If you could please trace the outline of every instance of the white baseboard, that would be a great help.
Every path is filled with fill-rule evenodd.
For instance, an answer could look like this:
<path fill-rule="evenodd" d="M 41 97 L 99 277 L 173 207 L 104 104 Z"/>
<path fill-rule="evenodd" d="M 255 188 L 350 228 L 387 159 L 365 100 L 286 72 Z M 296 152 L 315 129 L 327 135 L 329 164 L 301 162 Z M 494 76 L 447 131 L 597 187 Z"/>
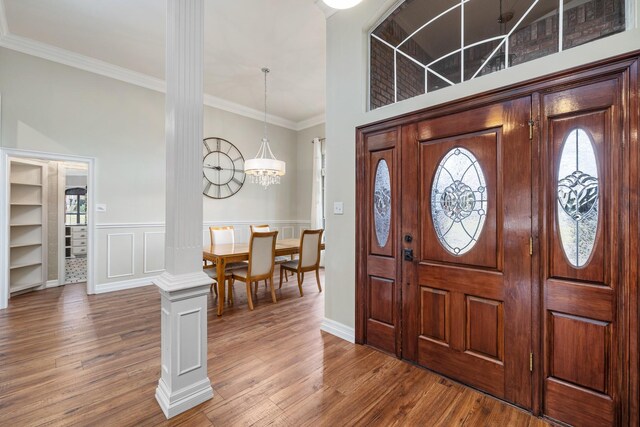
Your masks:
<path fill-rule="evenodd" d="M 98 284 L 96 287 L 95 292 L 97 294 L 105 293 L 146 286 L 153 285 L 153 282 L 156 278 L 156 276 L 149 276 L 145 277 L 121 281 Z"/>
<path fill-rule="evenodd" d="M 338 337 L 351 343 L 355 343 L 355 329 L 330 319 L 324 318 L 321 324 L 320 329 L 323 331 Z"/>
<path fill-rule="evenodd" d="M 51 288 L 60 286 L 58 279 L 54 279 L 56 280 L 50 280 L 46 282 L 45 287 L 47 288 Z"/>

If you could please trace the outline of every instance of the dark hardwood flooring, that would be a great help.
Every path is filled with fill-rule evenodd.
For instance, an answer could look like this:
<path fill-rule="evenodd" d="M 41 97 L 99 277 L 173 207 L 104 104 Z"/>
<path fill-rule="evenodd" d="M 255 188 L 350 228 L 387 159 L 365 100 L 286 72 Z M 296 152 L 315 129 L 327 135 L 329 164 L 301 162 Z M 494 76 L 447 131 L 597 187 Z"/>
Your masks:
<path fill-rule="evenodd" d="M 13 427 L 46 425 L 113 426 L 181 425 L 186 426 L 303 425 L 516 426 L 538 426 L 546 423 L 518 409 L 478 392 L 369 348 L 349 343 L 319 330 L 323 314 L 323 295 L 318 293 L 314 279 L 304 284 L 305 296 L 301 299 L 293 279 L 276 293 L 280 302 L 274 305 L 262 284 L 254 312 L 247 311 L 244 284 L 236 283 L 234 307 L 227 307 L 222 318 L 215 316 L 215 298 L 209 298 L 208 349 L 208 368 L 214 391 L 213 399 L 167 422 L 154 398 L 160 366 L 160 297 L 154 286 L 88 297 L 83 284 L 70 285 L 17 296 L 11 299 L 9 309 L 0 312 L 0 425 Z"/>

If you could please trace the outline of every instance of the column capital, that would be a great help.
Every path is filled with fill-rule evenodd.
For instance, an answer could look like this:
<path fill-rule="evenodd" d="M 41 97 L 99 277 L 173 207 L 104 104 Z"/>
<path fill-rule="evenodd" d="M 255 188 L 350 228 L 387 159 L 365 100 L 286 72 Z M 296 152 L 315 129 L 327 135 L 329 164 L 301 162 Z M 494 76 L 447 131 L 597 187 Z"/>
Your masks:
<path fill-rule="evenodd" d="M 207 292 L 213 280 L 207 274 L 202 271 L 175 275 L 166 271 L 152 281 L 159 287 L 161 291 L 168 293 L 174 293 L 178 291 L 183 291 L 195 287 L 194 292 L 201 287 Z"/>

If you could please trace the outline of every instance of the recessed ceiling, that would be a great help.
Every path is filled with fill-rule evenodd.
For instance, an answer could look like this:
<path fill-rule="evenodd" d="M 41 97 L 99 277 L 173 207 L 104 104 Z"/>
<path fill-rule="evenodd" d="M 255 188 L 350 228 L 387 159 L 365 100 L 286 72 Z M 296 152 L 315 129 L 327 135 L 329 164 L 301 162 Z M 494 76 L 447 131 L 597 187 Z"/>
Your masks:
<path fill-rule="evenodd" d="M 269 75 L 269 113 L 294 122 L 301 122 L 324 114 L 325 102 L 325 16 L 312 0 L 205 0 L 205 93 L 259 111 L 263 110 L 263 75 L 259 69 L 267 65 L 272 71 Z M 7 22 L 11 34 L 83 55 L 159 79 L 164 79 L 166 1 L 156 0 L 4 0 Z"/>

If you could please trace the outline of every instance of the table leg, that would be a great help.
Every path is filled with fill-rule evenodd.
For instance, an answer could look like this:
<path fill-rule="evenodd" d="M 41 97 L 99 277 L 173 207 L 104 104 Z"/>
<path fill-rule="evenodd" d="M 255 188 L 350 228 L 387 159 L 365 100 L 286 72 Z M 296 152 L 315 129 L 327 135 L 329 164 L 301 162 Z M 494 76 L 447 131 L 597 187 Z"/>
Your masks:
<path fill-rule="evenodd" d="M 225 262 L 224 258 L 218 258 L 216 264 L 217 279 L 218 295 L 218 302 L 217 315 L 221 316 L 224 308 L 225 296 Z"/>

